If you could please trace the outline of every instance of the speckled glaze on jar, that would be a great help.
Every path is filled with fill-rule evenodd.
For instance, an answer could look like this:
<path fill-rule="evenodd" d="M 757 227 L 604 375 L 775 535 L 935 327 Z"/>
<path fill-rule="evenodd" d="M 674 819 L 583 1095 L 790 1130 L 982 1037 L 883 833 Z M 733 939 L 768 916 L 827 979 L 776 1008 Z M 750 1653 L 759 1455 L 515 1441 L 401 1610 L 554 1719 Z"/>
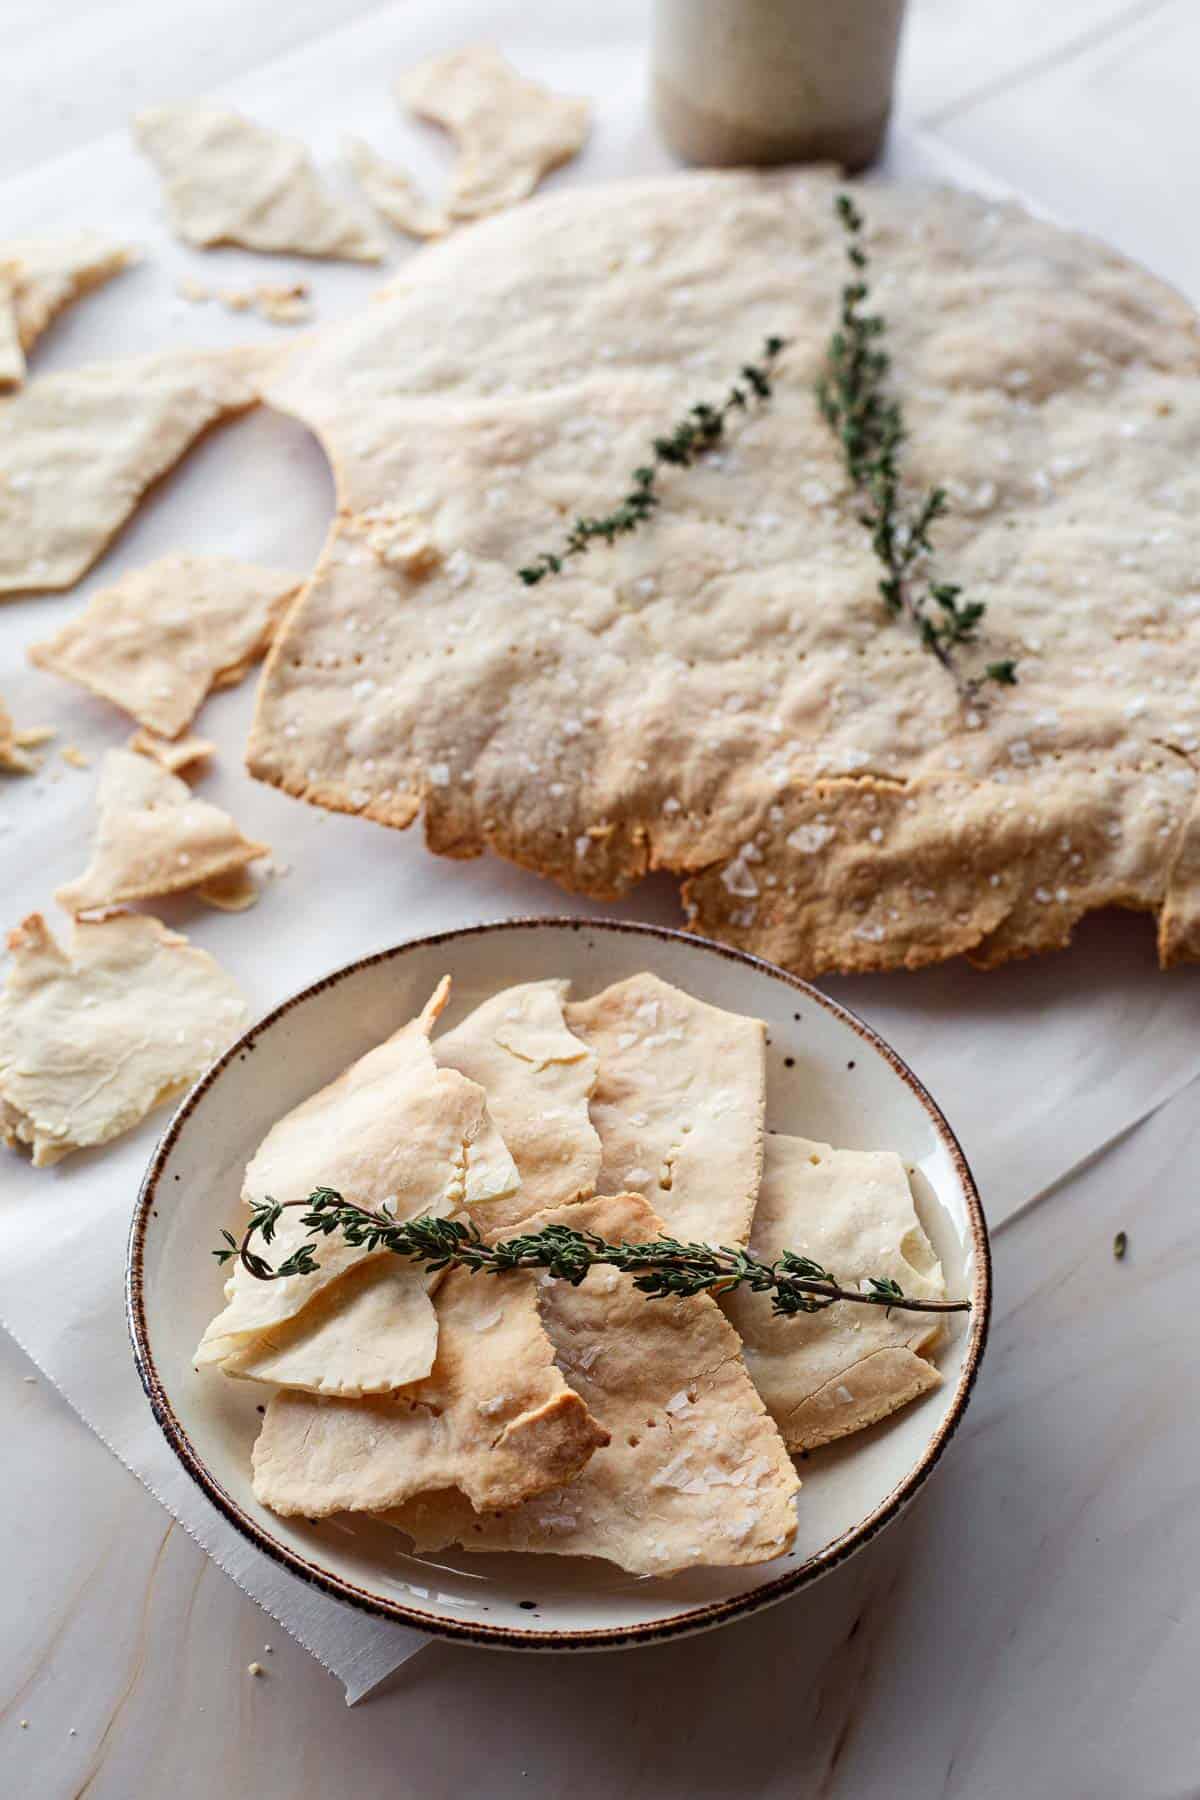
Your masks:
<path fill-rule="evenodd" d="M 905 0 L 656 0 L 653 64 L 654 102 L 660 127 L 670 147 L 688 162 L 717 167 L 826 161 L 854 172 L 876 159 L 886 133 Z"/>

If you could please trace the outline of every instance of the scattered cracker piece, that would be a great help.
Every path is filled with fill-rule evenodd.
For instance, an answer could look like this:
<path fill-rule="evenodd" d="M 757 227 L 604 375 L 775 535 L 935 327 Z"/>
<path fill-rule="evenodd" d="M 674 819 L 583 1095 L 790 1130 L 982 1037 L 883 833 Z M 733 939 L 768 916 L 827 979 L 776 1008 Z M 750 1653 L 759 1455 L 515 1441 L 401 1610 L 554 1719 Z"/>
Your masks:
<path fill-rule="evenodd" d="M 400 97 L 414 112 L 445 127 L 457 140 L 458 158 L 451 181 L 446 210 L 455 218 L 469 218 L 500 210 L 528 197 L 546 174 L 574 156 L 587 138 L 591 110 L 588 101 L 557 95 L 539 83 L 523 78 L 493 46 L 474 45 L 431 58 L 405 73 L 396 84 Z"/>
<path fill-rule="evenodd" d="M 243 865 L 197 885 L 196 892 L 201 899 L 218 910 L 229 912 L 238 912 L 246 910 L 257 903 L 259 896 L 259 888 L 248 867 Z"/>
<path fill-rule="evenodd" d="M 176 291 L 180 298 L 192 304 L 206 304 L 217 296 L 217 291 L 192 277 L 183 277 L 176 283 Z"/>
<path fill-rule="evenodd" d="M 254 1492 L 261 1502 L 281 1514 L 320 1517 L 339 1511 L 382 1511 L 428 1490 L 454 1486 L 478 1509 L 511 1507 L 570 1481 L 610 1436 L 561 1374 L 539 1314 L 537 1284 L 526 1271 L 485 1279 L 457 1269 L 448 1274 L 436 1293 L 437 1354 L 427 1378 L 387 1398 L 331 1400 L 285 1391 L 271 1399 L 253 1452 Z"/>
<path fill-rule="evenodd" d="M 163 105 L 139 113 L 134 122 L 136 141 L 155 166 L 162 181 L 171 227 L 183 240 L 196 245 L 236 244 L 255 250 L 374 262 L 385 255 L 385 244 L 346 205 L 326 190 L 303 144 L 257 124 L 238 113 L 202 104 Z"/>
<path fill-rule="evenodd" d="M 195 796 L 186 783 L 146 757 L 124 749 L 113 749 L 102 760 L 97 799 L 98 821 L 89 865 L 81 877 L 57 890 L 56 897 L 66 910 L 78 914 L 199 887 L 269 854 L 268 846 L 245 839 L 227 812 Z"/>
<path fill-rule="evenodd" d="M 445 1004 L 449 983 L 443 981 L 421 1014 L 274 1125 L 247 1167 L 242 1196 L 248 1205 L 269 1196 L 281 1201 L 306 1198 L 318 1178 L 363 1206 L 388 1205 L 400 1220 L 427 1213 L 446 1217 L 459 1207 L 513 1192 L 518 1180 L 516 1168 L 489 1118 L 484 1090 L 452 1070 L 438 1070 L 428 1042 L 433 1023 Z M 225 1290 L 227 1305 L 207 1329 L 197 1353 L 197 1364 L 223 1363 L 235 1355 L 252 1375 L 262 1338 L 313 1305 L 327 1286 L 358 1265 L 390 1254 L 385 1251 L 366 1252 L 335 1236 L 322 1244 L 317 1273 L 262 1283 L 237 1264 Z M 430 1372 L 438 1329 L 427 1294 L 435 1279 L 421 1268 L 399 1268 L 408 1300 L 396 1315 L 399 1341 L 380 1351 L 346 1343 L 336 1320 L 337 1306 L 354 1291 L 327 1302 L 329 1309 L 300 1328 L 304 1365 L 318 1370 L 336 1355 L 341 1392 L 363 1391 L 377 1375 L 381 1355 L 392 1378 L 401 1366 L 414 1381 Z M 283 1214 L 270 1250 L 279 1262 L 308 1237 L 295 1210 Z M 290 1335 L 281 1348 L 298 1349 Z"/>
<path fill-rule="evenodd" d="M 408 176 L 400 169 L 379 156 L 369 144 L 357 136 L 347 135 L 342 139 L 344 160 L 374 210 L 396 229 L 414 238 L 429 239 L 443 236 L 450 227 L 447 217 L 425 202 Z"/>
<path fill-rule="evenodd" d="M 796 1529 L 794 1499 L 799 1483 L 785 1446 L 746 1373 L 736 1335 L 709 1296 L 652 1301 L 633 1287 L 633 1277 L 598 1267 L 577 1287 L 555 1280 L 537 1288 L 542 1316 L 561 1368 L 587 1406 L 612 1434 L 609 1446 L 598 1450 L 575 1480 L 507 1513 L 478 1516 L 462 1493 L 453 1489 L 419 1498 L 387 1514 L 389 1521 L 410 1534 L 420 1549 L 511 1550 L 601 1557 L 637 1574 L 665 1575 L 691 1566 L 751 1564 L 772 1559 L 788 1548 Z M 596 1233 L 611 1241 L 637 1242 L 659 1235 L 661 1223 L 640 1195 L 607 1196 L 537 1215 L 526 1223 L 529 1231 L 556 1223 Z"/>
<path fill-rule="evenodd" d="M 244 1025 L 247 1009 L 235 984 L 208 955 L 150 916 L 126 914 L 99 921 L 74 921 L 67 951 L 59 946 L 37 913 L 9 935 L 14 960 L 0 1004 L 0 1126 L 9 1144 L 30 1146 L 34 1165 L 45 1166 L 79 1148 L 101 1144 L 134 1127 L 152 1108 L 180 1094 Z"/>
<path fill-rule="evenodd" d="M 11 239 L 0 243 L 0 290 L 4 288 L 7 271 L 8 305 L 0 292 L 0 387 L 20 385 L 25 373 L 24 356 L 63 309 L 134 263 L 138 256 L 130 247 L 117 244 L 95 232 L 84 230 L 59 236 Z"/>
<path fill-rule="evenodd" d="M 392 1392 L 418 1379 L 427 1371 L 437 1325 L 431 1338 L 429 1283 L 413 1279 L 414 1271 L 399 1259 L 385 1255 L 357 1265 L 324 1286 L 298 1313 L 252 1336 L 229 1341 L 220 1365 L 224 1374 L 322 1395 L 358 1396 Z"/>
<path fill-rule="evenodd" d="M 127 748 L 151 758 L 170 773 L 177 774 L 197 763 L 212 756 L 216 747 L 214 743 L 201 737 L 192 735 L 171 739 L 163 737 L 143 726 L 128 739 Z"/>
<path fill-rule="evenodd" d="M 1200 660 L 1200 342 L 1192 309 L 1152 277 L 1096 243 L 978 195 L 874 186 L 864 198 L 908 429 L 904 471 L 915 492 L 949 480 L 949 511 L 936 527 L 937 572 L 988 603 L 978 659 L 1016 655 L 1020 686 L 965 708 L 937 660 L 880 608 L 877 563 L 813 390 L 836 315 L 844 258 L 830 180 L 812 174 L 703 172 L 552 194 L 431 246 L 364 312 L 296 348 L 269 378 L 270 399 L 317 429 L 336 467 L 343 514 L 267 668 L 248 754 L 253 773 L 311 801 L 402 828 L 421 813 L 430 846 L 460 859 L 490 850 L 595 898 L 622 894 L 655 868 L 680 875 L 696 929 L 805 973 L 917 967 L 963 953 L 982 966 L 1066 944 L 1084 914 L 1113 904 L 1157 914 L 1162 964 L 1200 958 L 1200 735 L 1194 675 Z M 649 444 L 694 397 L 718 401 L 741 360 L 778 329 L 790 339 L 768 406 L 732 425 L 723 451 L 663 476 L 663 504 L 647 527 L 595 548 L 526 595 L 515 571 L 560 541 L 563 515 L 608 513 Z M 439 558 L 419 579 L 364 552 L 363 512 L 422 518 Z M 367 691 L 342 631 L 348 616 L 373 619 L 372 661 L 388 675 Z"/>
<path fill-rule="evenodd" d="M 64 761 L 74 768 L 82 770 L 89 769 L 92 765 L 92 758 L 75 744 L 66 744 L 62 748 L 60 753 Z"/>
<path fill-rule="evenodd" d="M 0 700 L 0 771 L 10 773 L 34 773 L 40 765 L 39 759 L 28 754 L 29 750 L 53 737 L 55 729 L 47 727 L 16 728 L 2 700 Z"/>
<path fill-rule="evenodd" d="M 186 277 L 178 283 L 177 290 L 181 298 L 197 304 L 216 301 L 235 313 L 254 310 L 271 323 L 292 324 L 307 321 L 312 313 L 310 290 L 307 283 L 300 281 L 283 284 L 260 284 L 252 289 L 227 289 L 213 288 Z"/>
<path fill-rule="evenodd" d="M 684 1240 L 739 1245 L 747 1243 L 762 1171 L 765 1103 L 765 1027 L 761 1021 L 716 1009 L 646 972 L 612 985 L 591 999 L 566 1006 L 566 1025 L 596 1054 L 599 1073 L 590 1111 L 604 1152 L 597 1188 L 602 1193 L 640 1192 L 662 1218 L 669 1232 Z"/>
<path fill-rule="evenodd" d="M 127 574 L 112 587 L 93 593 L 82 611 L 49 640 L 29 646 L 29 659 L 37 666 L 68 678 L 118 705 L 145 726 L 168 738 L 176 737 L 189 725 L 209 691 L 238 683 L 265 652 L 285 610 L 303 583 L 299 576 L 219 556 L 172 555 Z"/>
<path fill-rule="evenodd" d="M 478 1223 L 491 1234 L 504 1232 L 535 1212 L 594 1193 L 601 1160 L 600 1140 L 589 1116 L 589 1099 L 596 1085 L 596 1056 L 564 1023 L 563 1003 L 569 983 L 551 979 L 505 989 L 480 1005 L 452 1031 L 434 1040 L 433 1051 L 439 1067 L 453 1068 L 485 1089 L 490 1113 L 516 1163 L 521 1185 L 513 1195 L 493 1201 L 478 1210 Z"/>
<path fill-rule="evenodd" d="M 254 305 L 260 316 L 275 324 L 293 324 L 307 321 L 312 315 L 310 291 L 306 283 L 294 282 L 286 284 L 259 284 L 254 291 Z"/>
<path fill-rule="evenodd" d="M 938 1316 L 892 1312 L 842 1303 L 816 1314 L 782 1318 L 773 1315 L 769 1297 L 739 1290 L 721 1299 L 722 1308 L 741 1337 L 747 1368 L 790 1450 L 810 1449 L 868 1426 L 939 1384 L 941 1376 L 927 1355 L 942 1335 Z M 807 1254 L 851 1288 L 870 1276 L 891 1277 L 913 1299 L 945 1299 L 941 1267 L 916 1214 L 904 1164 L 895 1153 L 840 1150 L 802 1138 L 771 1134 L 767 1139 L 764 1175 L 751 1236 L 750 1250 L 763 1261 L 774 1261 L 785 1249 Z"/>
<path fill-rule="evenodd" d="M 42 378 L 0 406 L 0 593 L 68 588 L 85 572 L 134 511 L 144 491 L 177 462 L 206 428 L 257 403 L 256 373 L 264 367 L 265 354 L 257 350 L 167 352 L 93 365 Z"/>

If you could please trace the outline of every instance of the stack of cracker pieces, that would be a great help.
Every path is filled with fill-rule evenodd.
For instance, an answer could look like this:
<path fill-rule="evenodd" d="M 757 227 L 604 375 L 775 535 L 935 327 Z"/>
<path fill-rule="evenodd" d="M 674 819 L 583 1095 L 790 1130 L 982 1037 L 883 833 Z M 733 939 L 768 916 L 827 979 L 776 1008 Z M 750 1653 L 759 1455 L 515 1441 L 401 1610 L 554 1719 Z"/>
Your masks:
<path fill-rule="evenodd" d="M 436 1275 L 385 1250 L 365 1251 L 335 1236 L 319 1241 L 317 1274 L 259 1281 L 235 1263 L 222 1310 L 202 1337 L 196 1364 L 274 1387 L 253 1452 L 254 1494 L 281 1516 L 375 1515 L 405 1532 L 417 1547 L 597 1556 L 637 1574 L 664 1576 L 695 1565 L 752 1565 L 781 1556 L 796 1534 L 794 1454 L 874 1422 L 940 1381 L 929 1355 L 940 1329 L 931 1315 L 895 1315 L 842 1303 L 818 1314 L 777 1320 L 765 1295 L 648 1299 L 625 1273 L 599 1265 L 577 1287 L 531 1269 L 481 1275 L 457 1268 Z M 434 1035 L 450 991 L 444 979 L 420 1015 L 279 1121 L 247 1165 L 243 1200 L 302 1201 L 319 1182 L 402 1221 L 426 1214 L 471 1219 L 490 1242 L 557 1223 L 629 1244 L 663 1236 L 745 1247 L 766 1258 L 789 1246 L 833 1267 L 844 1284 L 890 1274 L 914 1297 L 942 1297 L 942 1271 L 917 1217 L 903 1164 L 891 1152 L 852 1152 L 766 1132 L 766 1033 L 762 1022 L 718 1010 L 643 972 L 577 1002 L 561 979 L 500 990 L 450 1030 Z M 308 1237 L 299 1210 L 283 1212 L 271 1249 L 276 1265 Z"/>

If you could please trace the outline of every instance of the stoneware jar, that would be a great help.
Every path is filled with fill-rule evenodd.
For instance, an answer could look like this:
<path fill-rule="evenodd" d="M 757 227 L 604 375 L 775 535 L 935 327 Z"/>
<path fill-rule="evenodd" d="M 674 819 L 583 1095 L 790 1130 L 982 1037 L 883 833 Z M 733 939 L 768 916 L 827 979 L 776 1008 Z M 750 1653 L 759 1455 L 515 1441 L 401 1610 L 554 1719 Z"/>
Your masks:
<path fill-rule="evenodd" d="M 670 147 L 688 162 L 711 165 L 744 165 L 828 161 L 854 172 L 876 158 L 886 133 L 905 0 L 656 0 L 653 64 L 654 102 L 659 124 Z"/>

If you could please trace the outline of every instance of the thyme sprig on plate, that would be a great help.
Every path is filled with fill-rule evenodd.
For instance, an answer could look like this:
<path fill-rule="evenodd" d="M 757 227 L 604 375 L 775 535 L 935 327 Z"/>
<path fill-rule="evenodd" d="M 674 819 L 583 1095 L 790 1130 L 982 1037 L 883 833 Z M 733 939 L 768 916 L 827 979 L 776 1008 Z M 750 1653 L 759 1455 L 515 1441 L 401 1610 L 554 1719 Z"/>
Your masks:
<path fill-rule="evenodd" d="M 957 651 L 974 644 L 987 607 L 982 601 L 963 600 L 960 585 L 931 580 L 924 565 L 932 550 L 930 529 L 948 509 L 948 496 L 941 486 L 930 489 L 914 513 L 905 518 L 901 493 L 900 453 L 906 434 L 900 402 L 886 390 L 891 360 L 882 346 L 887 324 L 881 315 L 868 312 L 868 256 L 862 245 L 863 217 L 849 196 L 841 192 L 834 203 L 846 236 L 846 253 L 852 275 L 842 290 L 840 323 L 830 342 L 816 392 L 821 414 L 839 439 L 848 473 L 864 504 L 859 520 L 871 534 L 872 546 L 883 570 L 878 589 L 889 614 L 909 619 L 923 644 L 951 675 L 965 701 L 977 700 L 986 684 L 1014 685 L 1017 680 L 1015 659 L 1005 658 L 987 663 L 982 674 L 963 675 Z"/>
<path fill-rule="evenodd" d="M 303 1201 L 256 1203 L 241 1241 L 223 1230 L 224 1246 L 212 1253 L 221 1264 L 236 1258 L 258 1280 L 315 1274 L 317 1240 L 340 1233 L 347 1244 L 371 1251 L 385 1249 L 434 1271 L 455 1267 L 491 1274 L 536 1268 L 577 1287 L 592 1267 L 607 1266 L 634 1275 L 634 1286 L 649 1298 L 727 1293 L 739 1287 L 771 1294 L 773 1311 L 782 1316 L 819 1312 L 839 1301 L 913 1312 L 946 1313 L 970 1311 L 970 1301 L 924 1301 L 908 1297 L 892 1278 L 869 1277 L 861 1287 L 845 1288 L 815 1260 L 786 1250 L 775 1262 L 765 1263 L 739 1248 L 680 1242 L 667 1236 L 641 1243 L 609 1243 L 598 1235 L 557 1225 L 492 1243 L 485 1242 L 474 1223 L 425 1215 L 405 1222 L 347 1201 L 336 1190 L 319 1186 Z M 274 1268 L 251 1244 L 257 1236 L 269 1246 L 285 1209 L 307 1208 L 301 1222 L 311 1237 Z"/>
<path fill-rule="evenodd" d="M 632 532 L 647 521 L 661 503 L 656 483 L 663 466 L 686 467 L 722 440 L 730 414 L 747 409 L 753 401 L 764 402 L 771 396 L 774 365 L 787 344 L 784 338 L 772 335 L 765 340 L 759 362 L 744 364 L 721 404 L 696 403 L 670 433 L 654 439 L 649 460 L 632 471 L 630 488 L 616 508 L 604 517 L 578 516 L 559 550 L 543 552 L 516 572 L 527 587 L 561 571 L 567 559 L 586 553 L 597 538 L 611 545 L 617 537 Z"/>

